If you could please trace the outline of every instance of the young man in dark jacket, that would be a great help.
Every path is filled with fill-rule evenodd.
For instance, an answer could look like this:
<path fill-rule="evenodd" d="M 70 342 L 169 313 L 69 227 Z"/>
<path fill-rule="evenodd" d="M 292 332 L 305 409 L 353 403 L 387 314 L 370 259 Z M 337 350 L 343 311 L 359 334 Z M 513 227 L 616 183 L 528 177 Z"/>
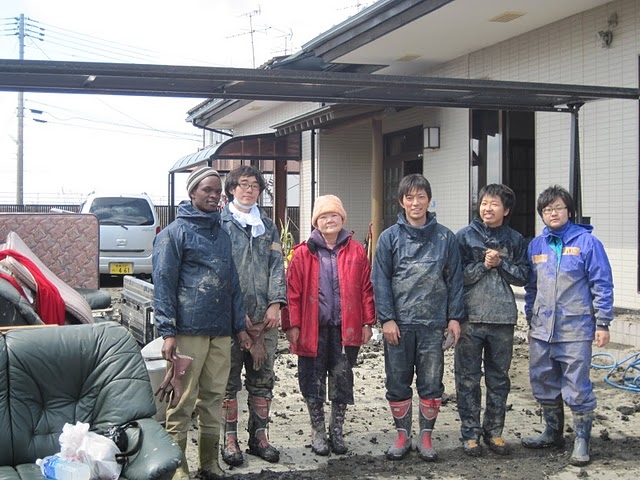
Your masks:
<path fill-rule="evenodd" d="M 397 440 L 388 449 L 386 455 L 389 460 L 402 459 L 411 449 L 412 403 L 412 384 L 415 371 L 417 389 L 420 398 L 419 413 L 420 436 L 418 446 L 419 456 L 426 461 L 435 461 L 437 456 L 432 444 L 431 435 L 441 403 L 444 386 L 442 382 L 444 369 L 443 335 L 446 330 L 457 342 L 460 332 L 460 321 L 464 318 L 463 281 L 459 247 L 454 234 L 436 221 L 435 214 L 427 211 L 432 196 L 430 184 L 423 175 L 413 174 L 402 178 L 398 190 L 398 199 L 404 211 L 398 214 L 398 222 L 380 234 L 376 250 L 372 274 L 377 317 L 382 324 L 384 339 L 387 399 L 389 403 L 398 434 Z"/>
<path fill-rule="evenodd" d="M 593 226 L 574 224 L 571 220 L 575 214 L 574 200 L 566 189 L 556 185 L 545 189 L 538 197 L 537 210 L 546 226 L 541 234 L 532 241 L 528 248 L 528 257 L 532 267 L 531 279 L 525 288 L 525 310 L 530 329 L 530 379 L 534 397 L 542 406 L 546 427 L 541 435 L 523 440 L 523 445 L 528 448 L 563 446 L 564 414 L 563 403 L 567 404 L 573 413 L 575 439 L 573 451 L 569 461 L 574 466 L 584 466 L 590 461 L 589 446 L 596 399 L 590 377 L 592 341 L 600 348 L 609 342 L 609 325 L 613 318 L 613 284 L 611 267 L 602 243 L 592 234 Z"/>
<path fill-rule="evenodd" d="M 514 327 L 517 322 L 518 313 L 512 286 L 524 286 L 528 279 L 530 270 L 524 237 L 506 225 L 515 204 L 515 194 L 507 185 L 491 184 L 482 188 L 478 196 L 478 217 L 456 234 L 460 246 L 464 276 L 464 296 L 467 321 L 461 325 L 461 336 L 455 350 L 455 375 L 458 411 L 461 421 L 461 437 L 464 453 L 473 456 L 480 456 L 482 452 L 479 440 L 482 435 L 489 449 L 498 454 L 504 455 L 509 453 L 509 448 L 502 438 L 506 409 L 506 403 L 510 388 L 509 370 L 512 358 Z M 483 364 L 486 390 L 484 418 L 481 425 L 480 419 L 481 403 L 481 379 L 483 375 Z"/>
<path fill-rule="evenodd" d="M 153 267 L 155 321 L 158 334 L 164 338 L 162 357 L 170 362 L 176 361 L 178 353 L 192 357 L 192 362 L 183 379 L 184 392 L 176 406 L 167 408 L 166 429 L 184 453 L 192 414 L 197 404 L 198 420 L 198 453 L 203 477 L 222 474 L 218 461 L 222 401 L 229 374 L 231 336 L 236 335 L 243 348 L 250 349 L 251 342 L 246 332 L 245 310 L 237 272 L 231 254 L 231 242 L 227 233 L 222 229 L 218 209 L 222 188 L 219 174 L 209 166 L 193 171 L 187 182 L 187 190 L 191 200 L 180 202 L 177 219 L 159 233 L 154 242 Z M 173 480 L 189 479 L 189 471 L 185 455 Z"/>
<path fill-rule="evenodd" d="M 255 166 L 241 165 L 230 172 L 225 181 L 225 190 L 229 203 L 225 206 L 221 216 L 223 229 L 229 234 L 232 242 L 232 256 L 238 272 L 247 314 L 247 331 L 252 340 L 251 352 L 244 352 L 238 342 L 232 340 L 231 368 L 223 406 L 224 432 L 223 461 L 232 466 L 242 465 L 244 459 L 237 439 L 238 411 L 237 393 L 242 389 L 242 370 L 245 370 L 245 387 L 248 393 L 249 417 L 248 421 L 249 441 L 249 452 L 273 463 L 279 462 L 279 451 L 269 443 L 268 434 L 269 413 L 275 383 L 274 362 L 277 348 L 281 306 L 286 305 L 286 285 L 283 254 L 278 231 L 272 220 L 259 209 L 257 202 L 265 187 L 265 181 L 260 171 Z"/>

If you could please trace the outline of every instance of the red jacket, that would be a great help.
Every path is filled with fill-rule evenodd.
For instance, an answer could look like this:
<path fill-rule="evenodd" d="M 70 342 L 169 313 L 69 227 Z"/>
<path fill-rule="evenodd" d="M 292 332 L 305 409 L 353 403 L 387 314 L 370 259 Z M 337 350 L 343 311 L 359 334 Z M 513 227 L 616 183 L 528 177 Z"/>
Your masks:
<path fill-rule="evenodd" d="M 282 310 L 282 327 L 285 331 L 293 327 L 300 327 L 300 336 L 296 347 L 292 347 L 292 353 L 302 356 L 313 357 L 317 356 L 318 334 L 318 308 L 319 258 L 309 250 L 308 243 L 304 242 L 294 247 L 294 253 L 287 270 L 287 291 L 288 305 Z M 340 290 L 342 338 L 344 346 L 360 346 L 362 342 L 362 326 L 375 324 L 375 311 L 372 285 L 370 281 L 370 264 L 363 246 L 350 238 L 339 250 L 337 259 Z"/>

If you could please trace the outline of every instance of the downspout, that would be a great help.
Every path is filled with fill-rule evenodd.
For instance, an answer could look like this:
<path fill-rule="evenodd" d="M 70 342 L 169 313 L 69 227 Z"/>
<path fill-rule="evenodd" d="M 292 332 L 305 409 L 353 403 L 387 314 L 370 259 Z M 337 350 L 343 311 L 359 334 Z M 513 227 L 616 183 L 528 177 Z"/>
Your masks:
<path fill-rule="evenodd" d="M 316 177 L 316 129 L 311 129 L 311 147 L 310 145 L 311 152 L 311 210 L 312 212 L 315 204 Z"/>
<path fill-rule="evenodd" d="M 169 173 L 168 186 L 169 210 L 168 215 L 168 223 L 174 222 L 175 218 L 174 211 L 175 213 L 175 187 L 174 183 L 175 177 L 174 178 L 175 173 L 171 172 Z"/>
<path fill-rule="evenodd" d="M 583 217 L 582 212 L 581 181 L 580 155 L 579 132 L 579 111 L 584 103 L 575 103 L 568 105 L 571 115 L 570 163 L 569 182 L 569 189 L 575 204 L 575 214 L 574 223 L 583 223 L 583 221 L 590 223 L 589 217 Z"/>

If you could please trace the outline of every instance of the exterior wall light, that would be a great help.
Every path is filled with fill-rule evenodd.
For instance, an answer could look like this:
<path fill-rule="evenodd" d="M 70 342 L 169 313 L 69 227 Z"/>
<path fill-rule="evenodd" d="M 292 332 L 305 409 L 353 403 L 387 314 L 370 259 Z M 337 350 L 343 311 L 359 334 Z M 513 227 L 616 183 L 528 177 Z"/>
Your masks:
<path fill-rule="evenodd" d="M 425 149 L 436 149 L 440 148 L 440 127 L 424 127 L 424 135 L 423 144 Z"/>

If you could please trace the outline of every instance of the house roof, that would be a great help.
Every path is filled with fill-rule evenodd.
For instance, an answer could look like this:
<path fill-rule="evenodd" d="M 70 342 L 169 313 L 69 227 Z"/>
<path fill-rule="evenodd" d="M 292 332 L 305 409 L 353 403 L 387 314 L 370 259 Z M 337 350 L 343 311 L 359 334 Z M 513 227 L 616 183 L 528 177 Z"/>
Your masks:
<path fill-rule="evenodd" d="M 599 30 L 607 30 L 611 11 L 603 8 L 601 12 L 593 9 L 607 5 L 612 0 L 378 0 L 368 8 L 319 35 L 302 46 L 302 51 L 290 57 L 289 62 L 311 53 L 326 65 L 379 65 L 378 73 L 391 74 L 423 74 L 433 67 L 554 23 L 571 16 L 591 10 L 594 23 L 593 38 L 597 38 Z"/>
<path fill-rule="evenodd" d="M 596 8 L 606 5 L 610 0 L 486 0 L 480 2 L 476 0 L 378 0 L 374 4 L 321 34 L 303 45 L 300 51 L 289 56 L 271 59 L 263 68 L 299 71 L 334 72 L 397 75 L 422 75 L 441 64 L 556 22 L 581 12 L 592 10 L 594 18 L 599 18 Z M 274 106 L 266 102 L 214 98 L 189 111 L 188 121 L 202 128 L 230 128 Z M 456 100 L 457 106 L 514 109 L 530 108 L 531 102 L 524 101 L 530 107 L 516 106 L 502 98 L 492 100 L 485 106 L 478 103 L 470 105 L 460 104 L 460 95 Z M 606 29 L 610 13 L 603 10 L 601 22 L 593 32 L 595 38 L 598 31 Z M 523 89 L 518 95 L 529 95 Z"/>

